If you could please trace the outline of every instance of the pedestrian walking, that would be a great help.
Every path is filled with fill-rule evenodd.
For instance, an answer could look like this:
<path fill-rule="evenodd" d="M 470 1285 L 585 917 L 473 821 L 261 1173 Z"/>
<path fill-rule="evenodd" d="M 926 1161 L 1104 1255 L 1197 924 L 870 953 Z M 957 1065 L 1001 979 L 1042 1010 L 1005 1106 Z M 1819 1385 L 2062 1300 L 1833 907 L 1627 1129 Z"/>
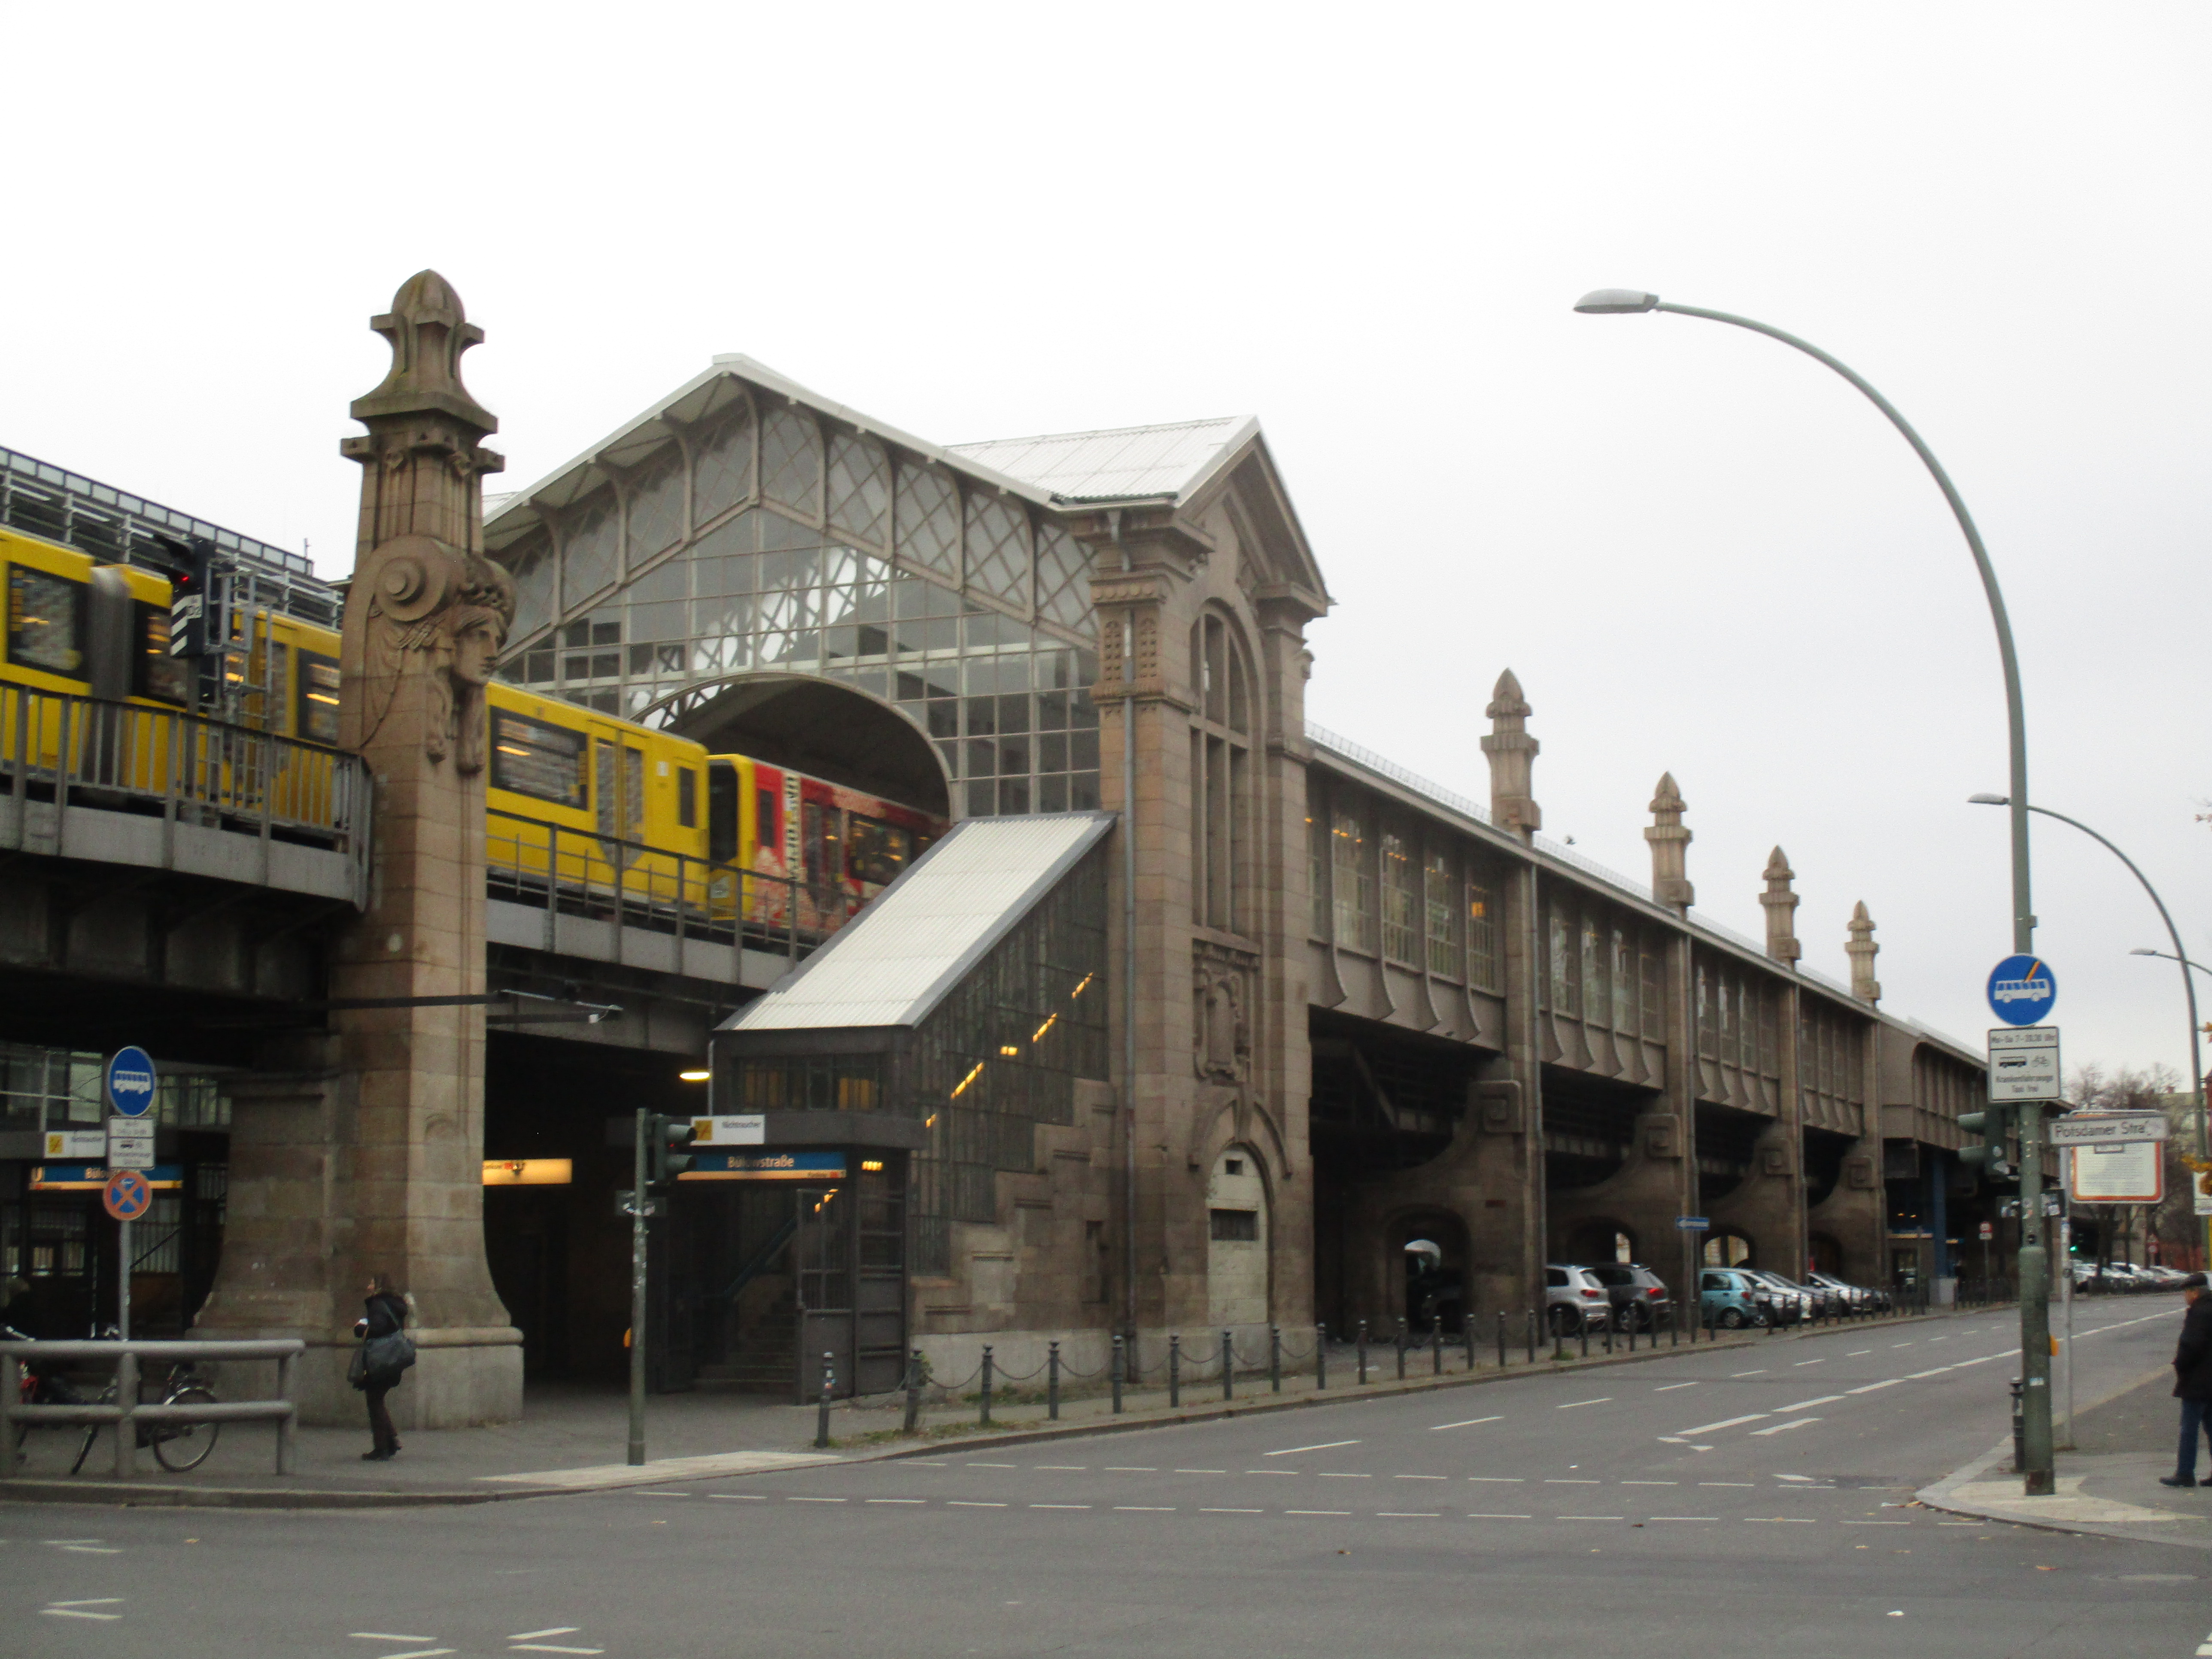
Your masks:
<path fill-rule="evenodd" d="M 2178 1376 L 2173 1393 L 2182 1402 L 2178 1462 L 2174 1474 L 2160 1478 L 2161 1484 L 2172 1487 L 2195 1487 L 2198 1483 L 2195 1475 L 2199 1434 L 2212 1435 L 2212 1297 L 2207 1294 L 2208 1277 L 2200 1272 L 2182 1281 L 2188 1306 L 2172 1364 Z"/>
<path fill-rule="evenodd" d="M 366 1395 L 368 1424 L 373 1436 L 373 1449 L 362 1455 L 363 1461 L 387 1461 L 400 1449 L 386 1399 L 415 1361 L 414 1344 L 403 1334 L 409 1307 L 402 1296 L 392 1290 L 388 1277 L 378 1273 L 367 1279 L 364 1317 L 356 1322 L 355 1334 L 360 1343 L 349 1368 L 349 1381 Z"/>

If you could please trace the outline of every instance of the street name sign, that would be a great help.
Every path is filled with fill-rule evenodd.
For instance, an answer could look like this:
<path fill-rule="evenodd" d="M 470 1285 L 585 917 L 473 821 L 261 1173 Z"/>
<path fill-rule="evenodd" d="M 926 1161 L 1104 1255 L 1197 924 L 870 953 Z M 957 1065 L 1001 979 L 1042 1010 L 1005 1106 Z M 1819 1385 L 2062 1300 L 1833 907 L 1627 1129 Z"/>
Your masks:
<path fill-rule="evenodd" d="M 1992 1103 L 2053 1101 L 2061 1098 L 2060 1032 L 2056 1026 L 2015 1026 L 1994 1029 L 1988 1032 L 1988 1097 Z"/>
<path fill-rule="evenodd" d="M 150 1057 L 143 1048 L 133 1045 L 122 1048 L 107 1060 L 102 1079 L 107 1100 L 115 1115 L 128 1118 L 145 1117 L 154 1105 L 155 1091 L 155 1068 Z"/>
<path fill-rule="evenodd" d="M 104 1159 L 107 1144 L 105 1131 L 96 1130 L 47 1131 L 44 1136 L 46 1158 L 69 1161 Z"/>
<path fill-rule="evenodd" d="M 2047 963 L 2041 958 L 2017 953 L 2001 960 L 1990 972 L 1986 991 L 1989 1006 L 1998 1018 L 2014 1026 L 2033 1025 L 2046 1018 L 2054 1008 L 2057 991 L 2055 978 Z"/>
<path fill-rule="evenodd" d="M 105 1158 L 110 1170 L 146 1170 L 155 1167 L 155 1122 L 149 1119 L 112 1117 L 108 1120 L 104 1147 Z"/>
<path fill-rule="evenodd" d="M 2078 1146 L 2140 1142 L 2163 1142 L 2170 1139 L 2170 1124 L 2161 1113 L 2075 1113 L 2053 1118 L 2045 1125 L 2049 1143 L 2056 1146 Z"/>
<path fill-rule="evenodd" d="M 1711 1223 L 1708 1218 L 1696 1216 L 1677 1216 L 1674 1224 L 1678 1231 L 1703 1231 L 1711 1230 Z"/>
<path fill-rule="evenodd" d="M 764 1144 L 764 1115 L 750 1115 L 697 1117 L 692 1120 L 694 1133 L 693 1145 L 702 1146 L 760 1146 Z"/>

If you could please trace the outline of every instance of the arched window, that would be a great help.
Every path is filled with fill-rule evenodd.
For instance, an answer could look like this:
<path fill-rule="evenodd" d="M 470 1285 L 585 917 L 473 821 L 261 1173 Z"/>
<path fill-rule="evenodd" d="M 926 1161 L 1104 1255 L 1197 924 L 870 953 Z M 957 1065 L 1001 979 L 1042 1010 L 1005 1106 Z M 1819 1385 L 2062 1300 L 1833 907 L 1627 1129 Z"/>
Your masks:
<path fill-rule="evenodd" d="M 1192 683 L 1196 703 L 1191 726 L 1193 916 L 1201 925 L 1230 932 L 1249 933 L 1250 801 L 1251 679 L 1243 653 L 1226 618 L 1209 613 L 1194 624 L 1192 635 Z"/>

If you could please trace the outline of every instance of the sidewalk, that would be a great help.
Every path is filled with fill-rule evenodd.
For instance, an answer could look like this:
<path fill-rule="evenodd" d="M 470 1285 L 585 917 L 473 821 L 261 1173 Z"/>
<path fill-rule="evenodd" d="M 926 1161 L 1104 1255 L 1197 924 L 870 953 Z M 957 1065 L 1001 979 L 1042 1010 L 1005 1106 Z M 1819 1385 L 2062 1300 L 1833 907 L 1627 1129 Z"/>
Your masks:
<path fill-rule="evenodd" d="M 1640 1340 L 1632 1357 L 1619 1335 L 1610 1358 L 1595 1337 L 1588 1360 L 1572 1343 L 1564 1361 L 1541 1345 L 1533 1366 L 1516 1346 L 1501 1370 L 1493 1346 L 1468 1370 L 1464 1348 L 1446 1347 L 1440 1375 L 1429 1349 L 1408 1349 L 1401 1382 L 1395 1347 L 1370 1346 L 1367 1386 L 1356 1385 L 1353 1346 L 1330 1344 L 1327 1390 L 1316 1391 L 1310 1357 L 1273 1392 L 1265 1372 L 1235 1376 L 1233 1399 L 1224 1401 L 1219 1377 L 1187 1379 L 1173 1407 L 1162 1382 L 1125 1389 L 1125 1412 L 1113 1413 L 1109 1390 L 1094 1382 L 1065 1387 L 1058 1421 L 1049 1419 L 1040 1378 L 994 1392 L 991 1425 L 980 1425 L 981 1401 L 972 1379 L 959 1397 L 927 1401 L 915 1435 L 903 1432 L 904 1397 L 880 1396 L 832 1407 L 830 1451 L 815 1450 L 817 1408 L 726 1392 L 659 1395 L 647 1399 L 647 1464 L 626 1464 L 628 1397 L 620 1389 L 559 1383 L 532 1384 L 523 1421 L 485 1428 L 404 1432 L 400 1455 L 385 1463 L 362 1462 L 367 1428 L 300 1428 L 294 1474 L 274 1474 L 274 1431 L 258 1425 L 226 1425 L 209 1460 L 190 1473 L 167 1472 L 143 1449 L 135 1480 L 113 1479 L 112 1437 L 103 1431 L 79 1476 L 68 1474 L 82 1432 L 50 1428 L 32 1432 L 20 1477 L 0 1482 L 0 1500 L 289 1508 L 470 1504 L 758 1471 L 818 1461 L 896 1457 L 933 1450 L 951 1441 L 993 1440 L 1000 1443 L 1143 1428 L 1485 1383 L 1538 1373 L 1632 1364 L 1696 1350 Z M 1783 1334 L 1735 1333 L 1694 1349 L 1743 1349 L 1844 1328 L 1824 1325 Z M 1882 1320 L 1883 1327 L 1958 1316 L 1945 1313 Z"/>
<path fill-rule="evenodd" d="M 2161 1486 L 2157 1478 L 2172 1472 L 2177 1420 L 2171 1370 L 2161 1367 L 2077 1415 L 2074 1449 L 2057 1453 L 2055 1495 L 2028 1498 L 2013 1468 L 2009 1441 L 1917 1495 L 1922 1503 L 1959 1514 L 2134 1541 L 2155 1541 L 2212 1551 L 2212 1486 L 2185 1490 Z M 2212 1471 L 2199 1462 L 2199 1477 L 2212 1482 Z"/>

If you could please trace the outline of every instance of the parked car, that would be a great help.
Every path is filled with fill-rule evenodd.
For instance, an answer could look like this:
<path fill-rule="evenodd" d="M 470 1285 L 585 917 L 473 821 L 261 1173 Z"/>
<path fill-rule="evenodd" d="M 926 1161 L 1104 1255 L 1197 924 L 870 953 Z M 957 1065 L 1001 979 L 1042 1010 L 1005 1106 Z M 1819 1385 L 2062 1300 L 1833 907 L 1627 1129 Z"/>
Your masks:
<path fill-rule="evenodd" d="M 1660 1310 L 1668 1305 L 1669 1293 L 1667 1285 L 1650 1270 L 1639 1263 L 1585 1263 L 1582 1268 L 1605 1288 L 1609 1298 L 1613 1320 L 1619 1330 L 1649 1330 L 1655 1328 Z"/>
<path fill-rule="evenodd" d="M 1585 1268 L 1571 1264 L 1547 1264 L 1545 1270 L 1547 1326 L 1556 1335 L 1577 1335 L 1591 1323 L 1601 1322 L 1609 1316 L 1611 1304 L 1606 1288 Z"/>
<path fill-rule="evenodd" d="M 1733 1329 L 1774 1323 L 1774 1291 L 1761 1279 L 1741 1268 L 1707 1269 L 1699 1272 L 1699 1299 L 1703 1323 Z"/>
<path fill-rule="evenodd" d="M 1766 1285 L 1771 1293 L 1776 1323 L 1792 1324 L 1811 1318 L 1814 1303 L 1813 1293 L 1771 1271 L 1754 1268 L 1739 1268 Z"/>
<path fill-rule="evenodd" d="M 1838 1298 L 1837 1308 L 1856 1314 L 1864 1314 L 1875 1311 L 1887 1300 L 1877 1292 L 1866 1287 L 1853 1285 L 1832 1275 L 1817 1271 L 1808 1274 L 1808 1282 L 1826 1289 Z"/>

